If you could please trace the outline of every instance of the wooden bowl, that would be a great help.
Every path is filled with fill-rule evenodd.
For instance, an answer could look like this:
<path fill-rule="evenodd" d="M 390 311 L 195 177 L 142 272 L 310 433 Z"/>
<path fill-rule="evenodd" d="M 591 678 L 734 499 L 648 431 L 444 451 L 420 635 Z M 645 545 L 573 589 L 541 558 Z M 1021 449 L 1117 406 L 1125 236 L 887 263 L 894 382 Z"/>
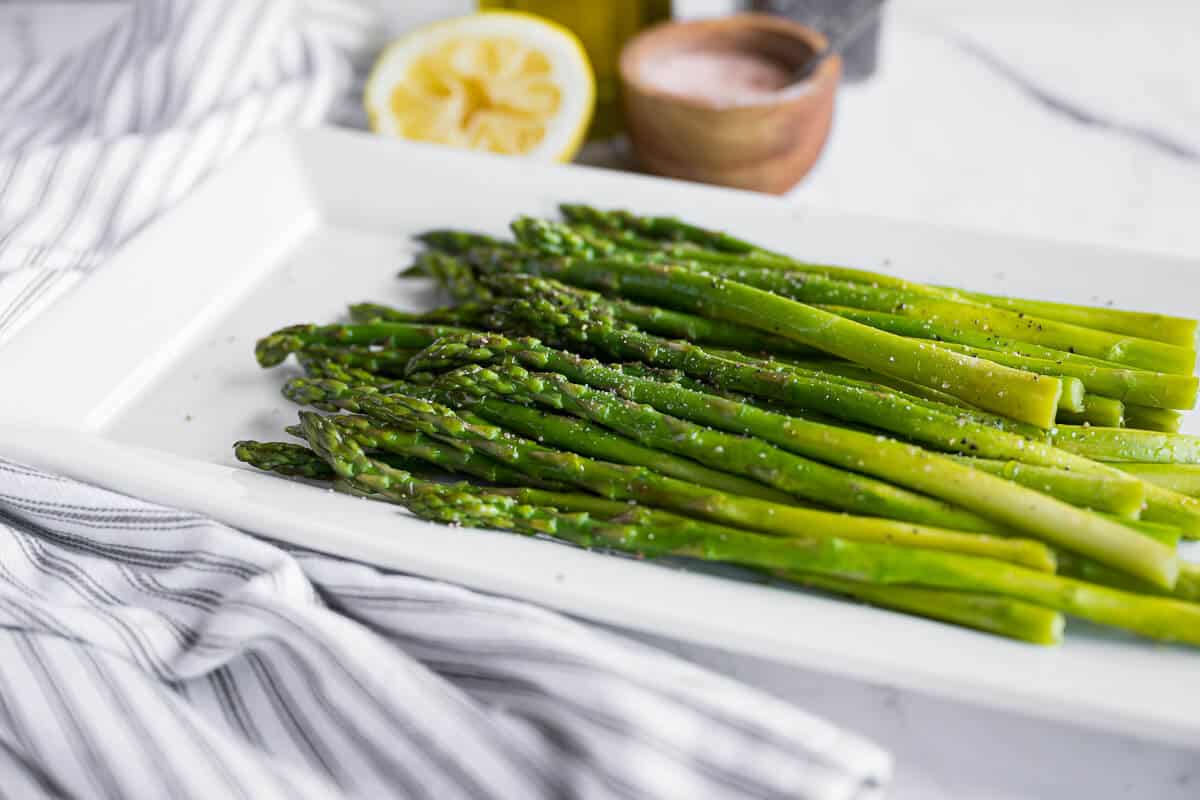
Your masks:
<path fill-rule="evenodd" d="M 711 52 L 734 59 L 752 55 L 793 73 L 825 45 L 826 39 L 817 31 L 784 18 L 760 14 L 743 14 L 709 20 L 665 23 L 640 33 L 623 49 L 619 64 L 627 128 L 636 157 L 647 170 L 665 176 L 779 194 L 793 187 L 813 167 L 829 134 L 841 64 L 836 57 L 827 60 L 806 80 L 772 92 L 757 92 L 735 101 L 714 98 L 700 86 L 695 93 L 664 85 L 662 70 L 681 57 Z"/>

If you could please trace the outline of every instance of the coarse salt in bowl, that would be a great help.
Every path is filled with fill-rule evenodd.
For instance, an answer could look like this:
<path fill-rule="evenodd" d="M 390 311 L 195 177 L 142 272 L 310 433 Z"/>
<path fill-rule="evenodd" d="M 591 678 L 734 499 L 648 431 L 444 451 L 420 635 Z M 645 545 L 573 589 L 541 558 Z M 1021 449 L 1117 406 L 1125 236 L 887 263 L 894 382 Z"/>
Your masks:
<path fill-rule="evenodd" d="M 622 52 L 620 66 L 627 125 L 635 154 L 646 170 L 667 176 L 774 193 L 786 192 L 812 168 L 829 133 L 841 62 L 835 57 L 822 62 L 805 81 L 794 80 L 801 67 L 825 46 L 825 38 L 812 29 L 778 16 L 744 14 L 712 20 L 668 23 L 651 28 L 633 39 Z"/>

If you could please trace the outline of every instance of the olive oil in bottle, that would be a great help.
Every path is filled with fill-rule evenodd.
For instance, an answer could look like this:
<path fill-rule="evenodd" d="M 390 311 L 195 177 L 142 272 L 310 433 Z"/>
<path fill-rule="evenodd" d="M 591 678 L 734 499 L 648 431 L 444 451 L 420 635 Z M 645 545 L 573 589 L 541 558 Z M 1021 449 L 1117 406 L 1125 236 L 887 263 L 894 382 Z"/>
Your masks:
<path fill-rule="evenodd" d="M 589 133 L 591 139 L 610 137 L 621 131 L 620 90 L 618 59 L 622 48 L 629 39 L 646 27 L 669 18 L 671 13 L 671 0 L 478 0 L 481 11 L 502 9 L 528 12 L 547 18 L 571 30 L 580 38 L 591 62 L 596 78 L 596 112 Z"/>

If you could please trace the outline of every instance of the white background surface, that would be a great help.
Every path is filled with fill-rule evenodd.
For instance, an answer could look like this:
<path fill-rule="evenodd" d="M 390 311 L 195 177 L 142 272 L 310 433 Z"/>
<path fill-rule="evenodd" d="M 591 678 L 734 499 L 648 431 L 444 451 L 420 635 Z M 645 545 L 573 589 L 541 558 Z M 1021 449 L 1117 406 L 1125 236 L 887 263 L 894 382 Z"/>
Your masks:
<path fill-rule="evenodd" d="M 1119 133 L 1079 123 L 1034 101 L 1028 93 L 962 49 L 963 39 L 987 50 L 1033 83 L 1095 113 L 1149 128 L 1200 151 L 1200 4 L 1185 0 L 1125 4 L 1110 0 L 995 0 L 973 3 L 927 0 L 896 0 L 887 13 L 878 74 L 872 81 L 843 91 L 830 145 L 814 173 L 793 195 L 796 201 L 830 208 L 1199 256 L 1200 252 L 1200 162 L 1179 158 Z M 836 679 L 701 647 L 655 640 L 682 655 L 759 686 L 875 738 L 893 751 L 897 759 L 896 800 L 1008 800 L 1012 798 L 1169 799 L 1200 798 L 1200 752 L 1172 749 L 1070 727 L 1025 720 L 922 696 Z M 30 5 L 0 4 L 0 59 L 18 54 L 30 39 L 86 36 L 87 15 L 60 15 L 51 23 L 30 23 Z M 463 1 L 379 0 L 395 19 L 454 10 Z M 1080 281 L 1087 281 L 1087 265 L 1076 265 Z M 698 4 L 683 0 L 684 12 Z"/>

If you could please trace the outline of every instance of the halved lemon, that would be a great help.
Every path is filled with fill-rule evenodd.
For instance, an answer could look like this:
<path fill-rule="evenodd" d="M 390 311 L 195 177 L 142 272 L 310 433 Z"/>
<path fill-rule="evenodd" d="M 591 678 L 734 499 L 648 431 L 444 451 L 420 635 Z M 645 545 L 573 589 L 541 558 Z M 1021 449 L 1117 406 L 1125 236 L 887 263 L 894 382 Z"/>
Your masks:
<path fill-rule="evenodd" d="M 595 86 L 592 70 L 579 39 L 568 30 L 542 18 L 518 12 L 488 12 L 436 23 L 417 30 L 391 44 L 379 57 L 366 84 L 364 103 L 372 131 L 402 138 L 546 160 L 570 161 L 581 145 L 594 111 Z"/>

